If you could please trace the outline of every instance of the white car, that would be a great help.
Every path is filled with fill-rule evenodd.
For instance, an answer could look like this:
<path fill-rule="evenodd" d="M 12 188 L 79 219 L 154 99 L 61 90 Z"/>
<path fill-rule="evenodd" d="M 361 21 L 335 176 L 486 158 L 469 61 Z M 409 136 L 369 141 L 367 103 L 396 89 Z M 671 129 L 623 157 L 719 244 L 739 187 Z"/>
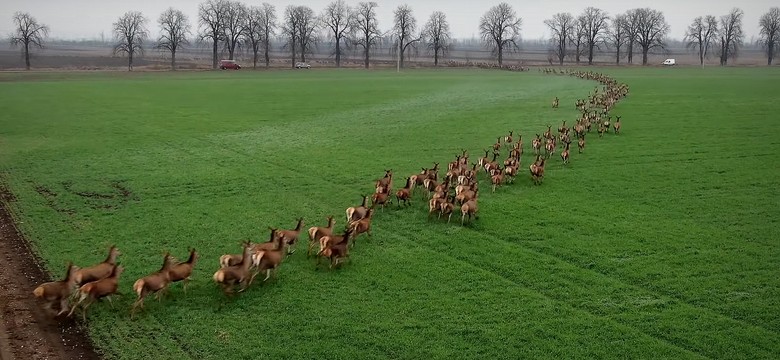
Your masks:
<path fill-rule="evenodd" d="M 676 63 L 675 59 L 666 59 L 662 64 L 666 66 L 672 66 L 676 65 Z"/>
<path fill-rule="evenodd" d="M 300 69 L 304 68 L 309 69 L 312 67 L 307 63 L 303 62 L 299 62 L 295 64 L 295 68 Z"/>

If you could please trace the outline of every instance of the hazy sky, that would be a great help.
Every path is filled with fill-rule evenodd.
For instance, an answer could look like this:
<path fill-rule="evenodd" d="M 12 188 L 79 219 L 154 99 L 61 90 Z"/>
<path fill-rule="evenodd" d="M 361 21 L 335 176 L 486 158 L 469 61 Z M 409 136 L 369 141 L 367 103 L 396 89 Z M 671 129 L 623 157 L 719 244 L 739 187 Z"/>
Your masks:
<path fill-rule="evenodd" d="M 90 38 L 99 38 L 102 32 L 110 38 L 112 23 L 125 12 L 131 10 L 141 11 L 150 20 L 148 27 L 154 38 L 159 31 L 156 21 L 162 11 L 170 6 L 184 11 L 196 27 L 198 0 L 129 0 L 125 1 L 105 0 L 1 0 L 0 5 L 0 34 L 7 36 L 12 30 L 11 15 L 17 11 L 31 12 L 41 23 L 49 25 L 51 37 L 71 39 Z M 543 22 L 557 12 L 570 12 L 576 16 L 587 6 L 594 6 L 605 10 L 611 15 L 638 7 L 649 7 L 663 11 L 671 29 L 670 37 L 682 38 L 689 23 L 697 16 L 710 14 L 717 16 L 724 15 L 735 5 L 745 11 L 743 23 L 747 42 L 754 36 L 758 36 L 758 19 L 773 6 L 780 6 L 777 0 L 750 0 L 746 1 L 728 0 L 647 0 L 643 1 L 627 0 L 548 0 L 530 1 L 508 0 L 523 20 L 522 35 L 524 39 L 537 39 L 550 35 Z M 433 11 L 440 10 L 445 12 L 450 22 L 453 35 L 458 38 L 470 38 L 478 35 L 477 30 L 479 19 L 490 7 L 498 4 L 501 0 L 488 1 L 466 0 L 375 0 L 379 5 L 379 22 L 382 30 L 388 30 L 392 25 L 392 12 L 399 4 L 410 4 L 421 27 Z M 276 7 L 279 17 L 287 5 L 307 5 L 319 14 L 331 0 L 266 1 Z M 243 0 L 246 5 L 260 5 L 263 0 Z M 357 4 L 358 0 L 348 0 L 349 5 Z"/>

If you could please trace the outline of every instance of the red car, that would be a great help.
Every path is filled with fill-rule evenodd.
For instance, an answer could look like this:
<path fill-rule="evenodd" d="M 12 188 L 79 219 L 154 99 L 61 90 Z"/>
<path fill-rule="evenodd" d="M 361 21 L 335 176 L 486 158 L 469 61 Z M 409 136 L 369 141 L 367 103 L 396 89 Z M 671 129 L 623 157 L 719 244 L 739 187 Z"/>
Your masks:
<path fill-rule="evenodd" d="M 220 69 L 224 70 L 229 69 L 238 70 L 242 67 L 233 60 L 221 60 L 220 63 Z"/>

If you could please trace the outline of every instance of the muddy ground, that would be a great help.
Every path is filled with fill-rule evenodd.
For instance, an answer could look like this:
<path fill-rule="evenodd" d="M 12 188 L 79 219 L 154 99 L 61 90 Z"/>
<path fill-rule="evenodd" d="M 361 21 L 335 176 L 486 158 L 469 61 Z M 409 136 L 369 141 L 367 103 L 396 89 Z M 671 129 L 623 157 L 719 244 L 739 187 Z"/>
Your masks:
<path fill-rule="evenodd" d="M 51 279 L 40 263 L 16 225 L 10 212 L 9 205 L 15 201 L 13 195 L 0 184 L 0 285 L 0 351 L 0 360 L 67 359 L 96 359 L 100 358 L 93 348 L 81 324 L 71 319 L 56 319 L 45 311 L 33 296 L 32 292 L 36 286 Z"/>

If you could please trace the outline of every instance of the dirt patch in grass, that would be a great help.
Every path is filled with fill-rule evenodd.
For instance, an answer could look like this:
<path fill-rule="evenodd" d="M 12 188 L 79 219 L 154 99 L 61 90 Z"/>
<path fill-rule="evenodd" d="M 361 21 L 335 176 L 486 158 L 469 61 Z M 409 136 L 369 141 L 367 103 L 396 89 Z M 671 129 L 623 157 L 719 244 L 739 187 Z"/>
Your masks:
<path fill-rule="evenodd" d="M 28 242 L 18 229 L 10 212 L 9 205 L 16 198 L 0 183 L 0 265 L 0 326 L 0 360 L 25 359 L 99 359 L 83 329 L 72 319 L 55 319 L 44 311 L 34 298 L 31 291 L 39 284 L 51 280 L 49 276 L 40 265 L 40 261 L 31 250 Z"/>

